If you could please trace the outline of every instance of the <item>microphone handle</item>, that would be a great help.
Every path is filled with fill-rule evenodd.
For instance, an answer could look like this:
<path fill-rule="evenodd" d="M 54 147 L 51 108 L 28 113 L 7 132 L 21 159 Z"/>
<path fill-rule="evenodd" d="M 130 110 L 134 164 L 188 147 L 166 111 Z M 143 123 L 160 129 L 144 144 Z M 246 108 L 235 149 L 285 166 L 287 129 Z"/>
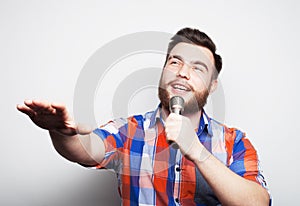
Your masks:
<path fill-rule="evenodd" d="M 179 148 L 178 144 L 172 141 L 173 140 L 168 140 L 168 144 L 174 149 L 179 149 Z M 174 113 L 180 115 L 181 113 L 181 108 L 177 107 L 176 107 L 172 109 L 172 113 Z"/>

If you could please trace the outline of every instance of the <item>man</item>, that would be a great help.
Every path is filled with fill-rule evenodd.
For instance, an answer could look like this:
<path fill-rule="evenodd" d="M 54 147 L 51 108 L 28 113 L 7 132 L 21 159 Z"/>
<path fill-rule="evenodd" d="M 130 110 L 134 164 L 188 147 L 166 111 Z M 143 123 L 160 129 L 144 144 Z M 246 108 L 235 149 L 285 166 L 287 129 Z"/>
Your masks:
<path fill-rule="evenodd" d="M 119 187 L 123 205 L 264 205 L 268 205 L 270 202 L 264 179 L 259 168 L 259 163 L 256 151 L 242 132 L 236 129 L 227 127 L 208 117 L 203 109 L 208 95 L 216 89 L 218 83 L 217 78 L 222 66 L 221 57 L 215 53 L 216 49 L 214 43 L 206 34 L 195 29 L 184 28 L 174 36 L 169 44 L 167 57 L 161 76 L 159 88 L 159 96 L 161 103 L 155 111 L 123 119 L 118 119 L 92 131 L 86 128 L 76 125 L 63 105 L 41 101 L 26 100 L 24 105 L 17 105 L 18 109 L 29 116 L 36 125 L 49 131 L 54 146 L 61 155 L 69 160 L 88 167 L 115 169 L 119 181 Z M 185 102 L 182 114 L 170 113 L 169 103 L 172 96 L 181 96 Z"/>

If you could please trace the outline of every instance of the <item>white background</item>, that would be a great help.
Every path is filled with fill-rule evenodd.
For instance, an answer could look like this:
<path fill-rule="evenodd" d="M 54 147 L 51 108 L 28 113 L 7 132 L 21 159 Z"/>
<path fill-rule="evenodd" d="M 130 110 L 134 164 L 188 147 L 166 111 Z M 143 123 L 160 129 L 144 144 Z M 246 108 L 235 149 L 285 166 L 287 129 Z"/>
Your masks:
<path fill-rule="evenodd" d="M 269 0 L 261 1 L 216 0 L 206 1 L 193 0 L 181 1 L 52 1 L 42 1 L 0 0 L 0 22 L 1 114 L 1 137 L 0 150 L 1 166 L 0 189 L 0 205 L 57 205 L 61 206 L 70 205 L 114 205 L 119 204 L 116 181 L 112 172 L 94 171 L 88 170 L 65 160 L 56 153 L 52 146 L 47 132 L 34 126 L 27 118 L 15 109 L 16 104 L 22 103 L 24 99 L 35 98 L 63 102 L 72 110 L 74 89 L 80 72 L 87 60 L 98 48 L 111 41 L 126 34 L 143 31 L 157 31 L 173 33 L 183 27 L 196 27 L 210 35 L 217 45 L 218 51 L 223 57 L 224 65 L 220 78 L 225 95 L 225 124 L 237 127 L 246 132 L 259 152 L 267 181 L 273 197 L 274 205 L 295 205 L 300 201 L 299 184 L 299 120 L 299 73 L 299 33 L 300 4 L 297 0 L 273 1 Z M 148 110 L 149 105 L 154 106 L 158 103 L 154 93 L 150 103 L 141 108 L 140 103 L 147 95 L 142 92 L 128 104 L 130 113 L 136 113 Z M 99 108 L 95 108 L 97 121 L 102 124 L 112 117 L 109 106 L 112 101 L 108 98 L 95 97 L 95 101 L 108 106 L 101 115 Z M 162 59 L 154 57 L 156 62 L 145 61 L 144 67 L 160 65 Z M 146 88 L 145 92 L 156 92 L 156 89 Z M 125 78 L 119 75 L 112 82 Z"/>

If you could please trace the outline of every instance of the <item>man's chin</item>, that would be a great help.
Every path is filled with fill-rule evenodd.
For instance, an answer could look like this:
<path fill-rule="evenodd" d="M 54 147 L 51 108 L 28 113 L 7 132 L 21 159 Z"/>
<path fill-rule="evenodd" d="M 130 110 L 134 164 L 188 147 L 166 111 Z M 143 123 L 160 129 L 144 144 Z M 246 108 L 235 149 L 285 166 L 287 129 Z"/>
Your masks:
<path fill-rule="evenodd" d="M 206 91 L 205 91 L 201 93 L 187 92 L 183 93 L 180 95 L 179 93 L 165 90 L 166 89 L 159 88 L 159 98 L 161 102 L 162 108 L 163 108 L 167 111 L 169 111 L 169 102 L 171 97 L 176 96 L 181 96 L 184 100 L 185 104 L 184 105 L 184 110 L 182 114 L 185 115 L 193 114 L 198 112 L 201 111 L 205 104 L 208 96 L 208 92 Z"/>
<path fill-rule="evenodd" d="M 169 95 L 171 99 L 173 96 L 179 96 L 183 98 L 184 100 L 184 102 L 185 104 L 189 102 L 197 102 L 197 100 L 194 96 L 192 92 L 186 92 L 182 93 L 177 93 L 173 94 L 175 93 L 172 94 L 172 93 Z"/>

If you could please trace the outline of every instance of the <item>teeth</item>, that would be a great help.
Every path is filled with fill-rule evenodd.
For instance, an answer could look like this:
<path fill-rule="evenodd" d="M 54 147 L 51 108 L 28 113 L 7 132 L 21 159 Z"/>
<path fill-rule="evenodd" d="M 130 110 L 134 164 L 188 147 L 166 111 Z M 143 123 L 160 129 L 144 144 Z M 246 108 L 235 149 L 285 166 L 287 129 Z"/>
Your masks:
<path fill-rule="evenodd" d="M 187 91 L 189 90 L 185 87 L 181 85 L 174 85 L 173 87 L 176 89 Z"/>

